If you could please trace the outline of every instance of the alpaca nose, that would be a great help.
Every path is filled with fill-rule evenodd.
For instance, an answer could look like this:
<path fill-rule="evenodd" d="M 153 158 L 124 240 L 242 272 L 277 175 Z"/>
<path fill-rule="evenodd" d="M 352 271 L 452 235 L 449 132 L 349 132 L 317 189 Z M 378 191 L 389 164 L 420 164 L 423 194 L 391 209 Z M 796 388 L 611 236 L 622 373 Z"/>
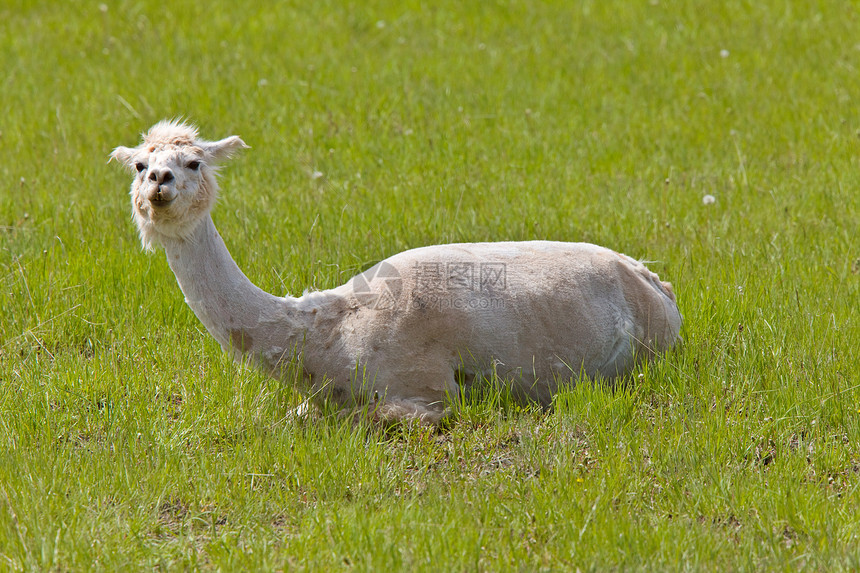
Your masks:
<path fill-rule="evenodd" d="M 175 178 L 172 172 L 168 167 L 163 169 L 155 169 L 151 170 L 149 174 L 148 179 L 160 185 L 166 184 L 170 182 Z"/>

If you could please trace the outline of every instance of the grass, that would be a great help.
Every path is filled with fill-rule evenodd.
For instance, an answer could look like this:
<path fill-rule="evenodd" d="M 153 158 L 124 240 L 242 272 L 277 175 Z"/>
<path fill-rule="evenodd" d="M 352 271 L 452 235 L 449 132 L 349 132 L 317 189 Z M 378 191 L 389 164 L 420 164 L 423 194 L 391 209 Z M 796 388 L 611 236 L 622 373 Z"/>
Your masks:
<path fill-rule="evenodd" d="M 0 570 L 317 570 L 855 570 L 860 567 L 860 350 L 860 277 L 858 8 L 852 2 L 580 2 L 287 2 L 250 6 L 225 2 L 4 2 L 0 3 L 0 301 Z M 291 389 L 229 362 L 186 307 L 162 254 L 142 254 L 129 217 L 128 176 L 105 159 L 115 145 L 131 145 L 155 120 L 176 116 L 191 118 L 212 139 L 238 133 L 253 148 L 225 168 L 215 221 L 240 266 L 260 287 L 278 293 L 336 286 L 370 264 L 406 248 L 449 241 L 548 239 L 594 241 L 643 259 L 675 286 L 685 320 L 682 347 L 613 388 L 584 382 L 560 394 L 551 414 L 512 403 L 496 391 L 470 400 L 446 431 L 357 429 L 330 415 L 299 422 L 286 415 L 300 400 Z"/>

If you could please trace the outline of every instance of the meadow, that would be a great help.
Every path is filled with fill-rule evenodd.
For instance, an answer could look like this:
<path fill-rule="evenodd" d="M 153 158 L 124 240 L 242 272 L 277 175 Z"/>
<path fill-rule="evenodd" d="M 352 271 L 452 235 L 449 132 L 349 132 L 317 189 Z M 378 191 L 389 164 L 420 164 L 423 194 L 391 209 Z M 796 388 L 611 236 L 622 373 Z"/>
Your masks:
<path fill-rule="evenodd" d="M 857 570 L 860 566 L 860 85 L 860 7 L 851 1 L 699 0 L 631 2 L 285 1 L 272 3 L 0 0 L 0 522 L 0 571 L 166 570 L 595 571 L 618 570 Z M 560 394 L 550 412 L 513 402 L 491 384 L 483 395 L 468 398 L 446 429 L 357 427 L 325 411 L 302 420 L 287 415 L 302 399 L 291 387 L 231 362 L 188 309 L 161 252 L 143 253 L 129 214 L 129 175 L 106 158 L 115 145 L 137 145 L 139 134 L 161 118 L 194 121 L 208 140 L 238 134 L 252 147 L 224 166 L 214 220 L 239 266 L 261 288 L 279 294 L 334 287 L 378 261 L 407 248 L 445 242 L 543 239 L 596 242 L 640 259 L 674 285 L 684 319 L 683 345 L 616 385 L 580 381 Z"/>

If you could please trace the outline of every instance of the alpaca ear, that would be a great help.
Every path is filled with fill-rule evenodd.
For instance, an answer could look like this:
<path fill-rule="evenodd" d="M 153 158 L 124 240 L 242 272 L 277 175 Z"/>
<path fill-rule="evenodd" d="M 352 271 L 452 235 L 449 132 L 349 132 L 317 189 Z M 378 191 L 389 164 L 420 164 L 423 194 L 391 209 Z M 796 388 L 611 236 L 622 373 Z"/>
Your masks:
<path fill-rule="evenodd" d="M 120 163 L 127 167 L 130 167 L 132 163 L 132 159 L 134 155 L 136 150 L 128 147 L 122 146 L 115 148 L 109 157 L 109 161 L 112 159 L 116 160 Z"/>
<path fill-rule="evenodd" d="M 198 142 L 198 145 L 210 156 L 215 160 L 218 161 L 230 158 L 235 152 L 248 147 L 239 136 L 231 136 L 221 140 L 213 142 Z"/>

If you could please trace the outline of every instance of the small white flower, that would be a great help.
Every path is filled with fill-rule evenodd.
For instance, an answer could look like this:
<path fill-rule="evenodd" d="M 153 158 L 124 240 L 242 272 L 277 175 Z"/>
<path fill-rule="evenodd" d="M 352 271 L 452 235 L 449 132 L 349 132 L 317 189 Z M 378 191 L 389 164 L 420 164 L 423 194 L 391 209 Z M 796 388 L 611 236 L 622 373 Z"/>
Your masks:
<path fill-rule="evenodd" d="M 323 173 L 319 171 L 313 171 L 312 175 L 311 173 L 311 177 L 314 181 L 323 177 Z"/>
<path fill-rule="evenodd" d="M 729 57 L 730 54 L 728 50 L 726 49 L 721 49 L 719 55 L 720 53 L 720 57 L 724 59 Z"/>
<path fill-rule="evenodd" d="M 716 203 L 716 199 L 713 195 L 707 194 L 703 196 L 702 201 L 704 205 L 710 205 Z"/>
<path fill-rule="evenodd" d="M 385 28 L 386 24 L 387 23 L 383 20 L 380 20 L 376 22 L 376 26 L 378 29 L 382 29 Z"/>

